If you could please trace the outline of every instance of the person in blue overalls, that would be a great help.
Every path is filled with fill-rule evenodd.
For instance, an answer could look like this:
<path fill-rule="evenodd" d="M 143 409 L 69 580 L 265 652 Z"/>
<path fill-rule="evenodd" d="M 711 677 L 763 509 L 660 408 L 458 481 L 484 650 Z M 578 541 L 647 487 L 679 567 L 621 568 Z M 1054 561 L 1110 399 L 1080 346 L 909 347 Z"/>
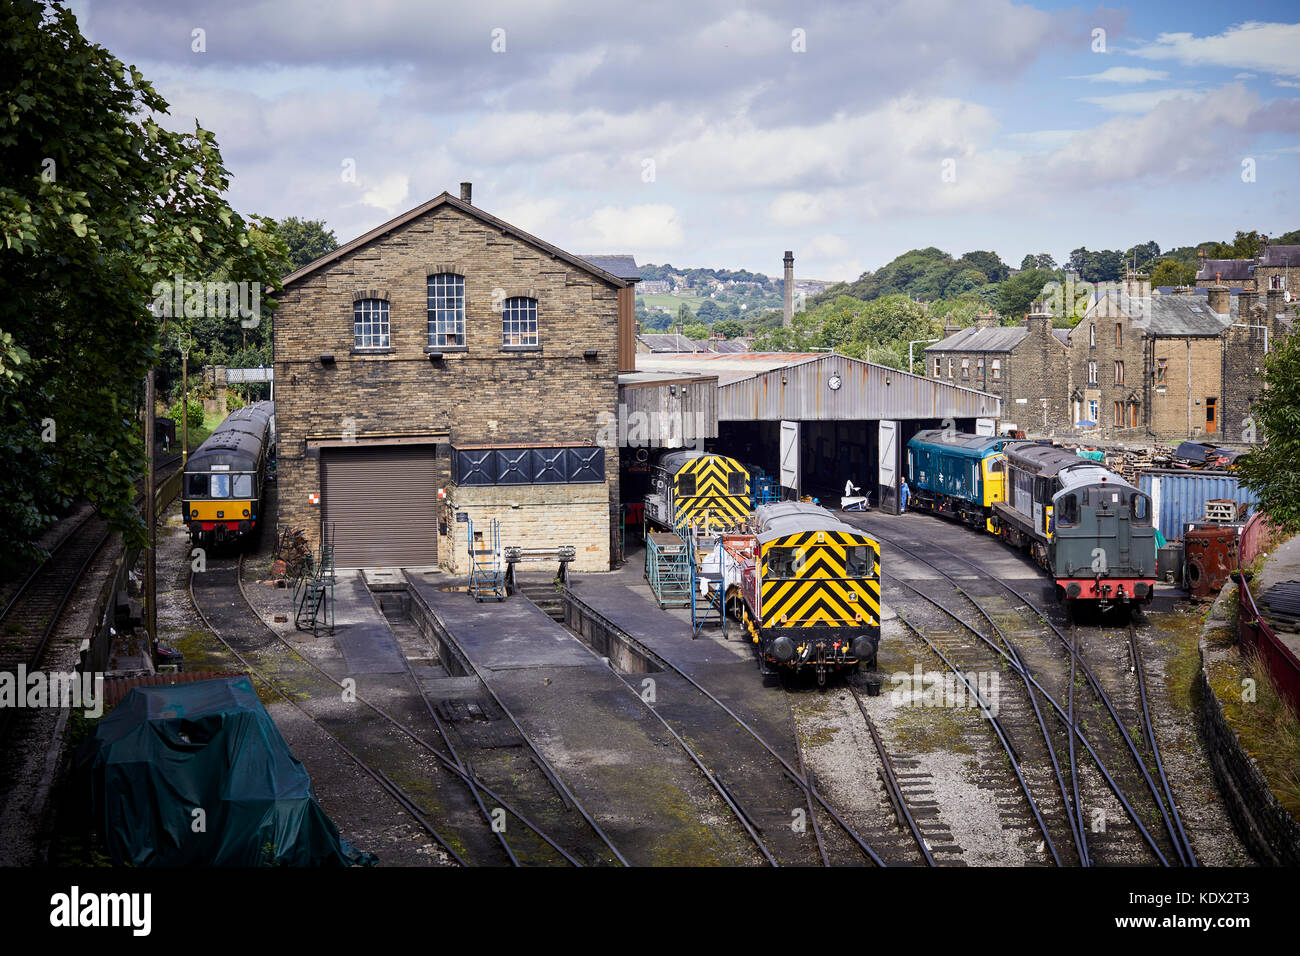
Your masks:
<path fill-rule="evenodd" d="M 906 478 L 900 479 L 900 488 L 899 499 L 900 503 L 899 514 L 905 513 L 907 507 L 910 494 L 910 490 Z"/>

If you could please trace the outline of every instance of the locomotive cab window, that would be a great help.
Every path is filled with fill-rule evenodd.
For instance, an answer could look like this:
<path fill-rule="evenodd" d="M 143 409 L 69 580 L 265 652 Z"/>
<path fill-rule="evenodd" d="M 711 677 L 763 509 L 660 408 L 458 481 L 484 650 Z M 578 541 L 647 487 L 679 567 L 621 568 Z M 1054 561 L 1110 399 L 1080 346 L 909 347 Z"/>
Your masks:
<path fill-rule="evenodd" d="M 789 547 L 771 548 L 767 556 L 767 578 L 775 580 L 797 578 L 804 564 L 804 555 L 802 549 Z"/>
<path fill-rule="evenodd" d="M 846 549 L 846 573 L 849 578 L 862 578 L 871 577 L 875 570 L 875 552 L 869 547 L 862 545 L 860 546 L 853 546 Z"/>
<path fill-rule="evenodd" d="M 227 474 L 212 474 L 210 484 L 210 497 L 215 498 L 226 498 L 230 497 L 230 484 L 231 476 Z"/>
<path fill-rule="evenodd" d="M 696 476 L 693 474 L 684 474 L 679 476 L 677 480 L 678 488 L 678 494 L 684 497 L 695 496 L 697 492 L 697 487 Z"/>
<path fill-rule="evenodd" d="M 208 474 L 191 474 L 186 476 L 187 486 L 187 496 L 191 498 L 202 497 L 206 497 L 208 492 Z"/>
<path fill-rule="evenodd" d="M 745 486 L 746 482 L 745 475 L 739 472 L 734 472 L 728 475 L 728 494 L 733 496 L 740 495 L 744 495 L 746 490 Z"/>
<path fill-rule="evenodd" d="M 1144 494 L 1138 493 L 1133 493 L 1131 505 L 1131 514 L 1134 525 L 1149 525 L 1151 521 L 1149 499 Z"/>
<path fill-rule="evenodd" d="M 250 474 L 238 474 L 233 476 L 233 496 L 237 498 L 253 498 L 253 476 Z"/>
<path fill-rule="evenodd" d="M 1060 498 L 1056 513 L 1056 519 L 1059 527 L 1072 527 L 1077 525 L 1079 520 L 1079 504 L 1077 496 L 1073 494 L 1069 494 Z"/>

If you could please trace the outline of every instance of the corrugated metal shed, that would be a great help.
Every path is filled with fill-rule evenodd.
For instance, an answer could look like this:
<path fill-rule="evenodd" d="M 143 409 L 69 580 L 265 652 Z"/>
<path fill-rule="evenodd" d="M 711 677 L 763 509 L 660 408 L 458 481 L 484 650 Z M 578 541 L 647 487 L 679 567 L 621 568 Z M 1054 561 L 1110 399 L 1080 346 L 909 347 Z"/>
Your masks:
<path fill-rule="evenodd" d="M 1002 410 L 999 397 L 837 354 L 811 353 L 745 353 L 732 355 L 638 356 L 638 369 L 718 375 L 718 419 L 722 421 L 790 420 L 823 421 L 971 418 L 999 418 Z M 831 378 L 838 378 L 840 388 L 830 388 Z"/>
<path fill-rule="evenodd" d="M 1206 502 L 1213 499 L 1227 499 L 1250 505 L 1252 510 L 1257 502 L 1256 495 L 1239 485 L 1238 477 L 1232 473 L 1211 471 L 1153 470 L 1139 475 L 1138 488 L 1150 497 L 1157 527 L 1170 540 L 1181 539 L 1187 523 L 1203 520 L 1206 510 Z"/>

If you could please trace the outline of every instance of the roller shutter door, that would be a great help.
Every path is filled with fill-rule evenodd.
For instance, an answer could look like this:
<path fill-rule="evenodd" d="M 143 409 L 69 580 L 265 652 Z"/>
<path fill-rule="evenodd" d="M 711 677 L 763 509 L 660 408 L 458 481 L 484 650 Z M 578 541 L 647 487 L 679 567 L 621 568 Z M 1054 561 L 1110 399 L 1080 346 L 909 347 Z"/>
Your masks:
<path fill-rule="evenodd" d="M 336 568 L 353 568 L 437 565 L 437 495 L 434 445 L 395 446 L 321 449 L 322 517 L 333 530 Z"/>

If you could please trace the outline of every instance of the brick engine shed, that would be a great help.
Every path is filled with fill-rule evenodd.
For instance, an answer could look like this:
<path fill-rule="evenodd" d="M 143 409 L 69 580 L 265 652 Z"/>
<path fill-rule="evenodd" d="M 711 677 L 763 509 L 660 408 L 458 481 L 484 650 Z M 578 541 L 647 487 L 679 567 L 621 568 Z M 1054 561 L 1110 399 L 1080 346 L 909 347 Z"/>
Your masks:
<path fill-rule="evenodd" d="M 473 207 L 467 183 L 458 199 L 444 192 L 287 276 L 274 330 L 280 528 L 301 527 L 315 546 L 323 525 L 331 528 L 338 567 L 435 566 L 466 570 L 469 521 L 478 533 L 491 518 L 499 519 L 503 546 L 538 547 L 575 546 L 577 570 L 608 570 L 619 501 L 617 447 L 602 444 L 601 424 L 616 412 L 620 365 L 630 366 L 634 349 L 632 303 L 636 269 L 630 256 L 579 258 Z"/>

